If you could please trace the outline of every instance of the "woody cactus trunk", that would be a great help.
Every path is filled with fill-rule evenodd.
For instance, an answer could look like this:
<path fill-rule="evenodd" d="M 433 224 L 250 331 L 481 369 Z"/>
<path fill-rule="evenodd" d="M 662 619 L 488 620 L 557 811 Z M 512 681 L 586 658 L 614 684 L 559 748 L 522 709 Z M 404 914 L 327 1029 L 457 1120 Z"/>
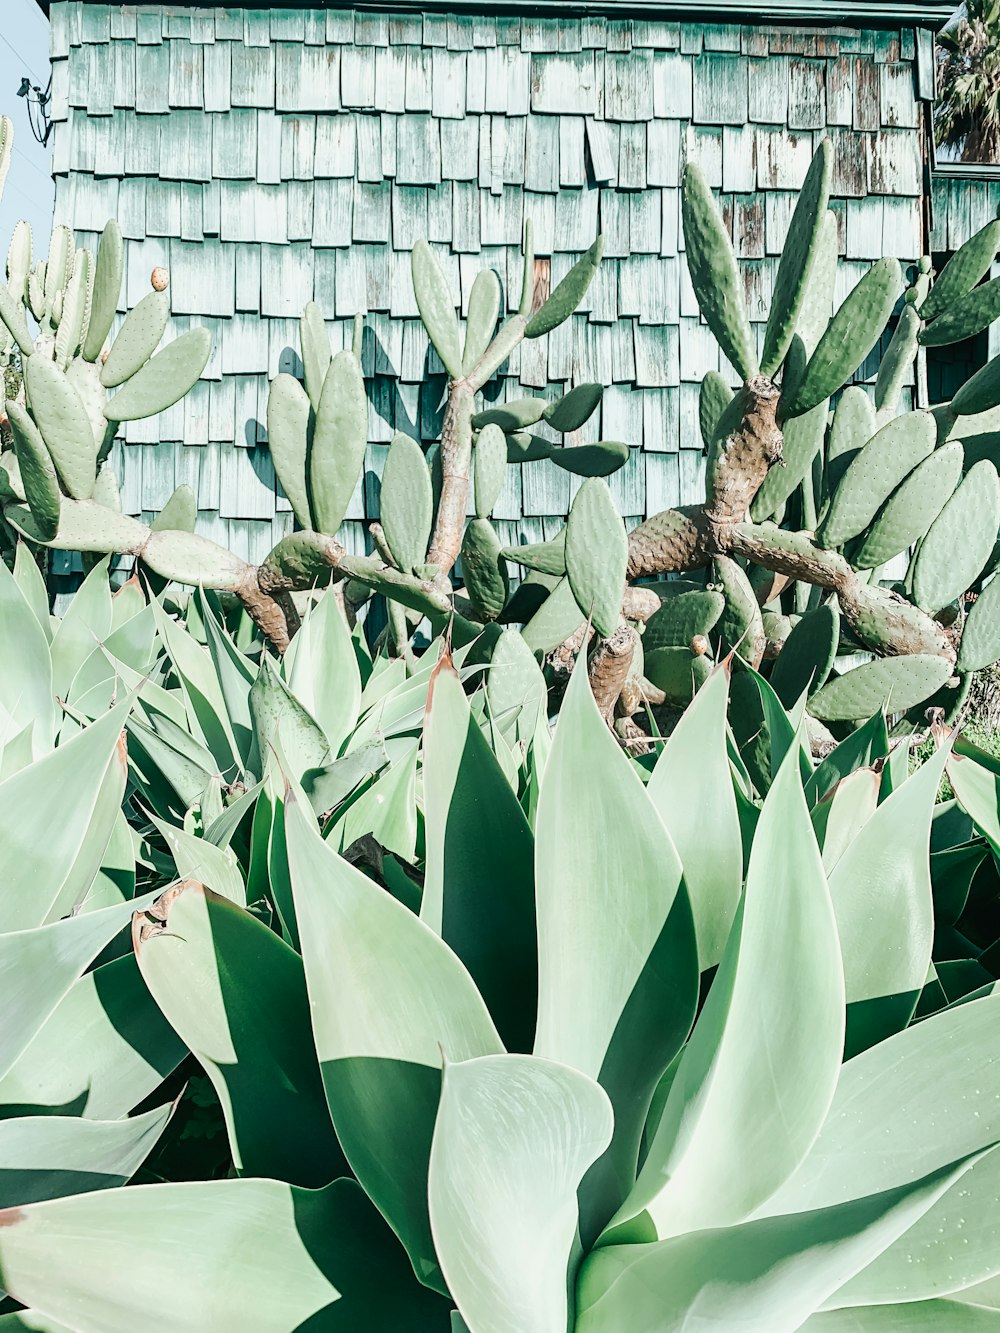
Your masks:
<path fill-rule="evenodd" d="M 419 315 L 449 377 L 441 441 L 427 449 L 402 433 L 392 440 L 381 482 L 381 522 L 371 525 L 372 555 L 352 556 L 336 537 L 364 464 L 369 406 L 360 362 L 362 319 L 356 318 L 353 347 L 334 350 L 319 307 L 308 306 L 300 323 L 304 382 L 282 373 L 271 384 L 266 423 L 275 469 L 300 525 L 256 567 L 193 532 L 194 497 L 178 493 L 150 527 L 119 512 L 105 460 L 118 421 L 159 412 L 190 389 L 210 354 L 206 333 L 197 330 L 156 353 L 169 311 L 164 291 L 144 298 L 106 349 L 120 290 L 123 250 L 117 226 L 109 222 L 95 262 L 58 230 L 49 262 L 32 268 L 18 229 L 0 313 L 25 366 L 26 400 L 8 404 L 15 446 L 0 456 L 3 521 L 34 543 L 77 551 L 130 553 L 161 578 L 236 593 L 276 649 L 284 651 L 298 626 L 294 594 L 334 580 L 349 615 L 372 593 L 387 599 L 389 650 L 407 657 L 422 617 L 466 640 L 494 622 L 519 625 L 526 649 L 547 659 L 555 676 L 589 642 L 591 680 L 602 714 L 627 738 L 642 703 L 686 702 L 720 654 L 735 651 L 754 671 L 767 661 L 773 690 L 790 705 L 807 693 L 810 717 L 830 724 L 862 718 L 887 702 L 899 714 L 933 700 L 954 712 L 976 671 L 1000 658 L 1000 580 L 992 580 L 1000 522 L 999 437 L 990 414 L 1000 405 L 1000 363 L 993 361 L 944 406 L 898 414 L 901 392 L 920 344 L 944 344 L 972 336 L 1000 314 L 1000 279 L 978 286 L 1000 246 L 1000 222 L 990 223 L 956 254 L 934 284 L 925 260 L 904 295 L 901 265 L 890 257 L 875 263 L 835 313 L 836 225 L 828 206 L 831 150 L 822 143 L 811 165 L 792 218 L 759 355 L 746 313 L 742 282 L 724 221 L 697 166 L 684 171 L 683 214 L 687 262 L 699 306 L 740 386 L 711 371 L 701 388 L 700 425 L 708 458 L 705 503 L 656 513 L 628 535 L 604 479 L 628 460 L 628 444 L 612 441 L 576 445 L 552 440 L 579 430 L 601 402 L 601 385 L 581 384 L 556 401 L 533 398 L 484 406 L 480 394 L 520 341 L 548 334 L 578 308 L 601 261 L 601 237 L 550 294 L 539 291 L 528 224 L 520 299 L 501 323 L 504 294 L 495 272 L 482 271 L 471 290 L 463 335 L 453 295 L 431 248 L 421 241 L 411 255 Z M 583 478 L 563 532 L 542 544 L 505 548 L 490 520 L 509 464 L 545 458 Z M 843 388 L 882 337 L 902 297 L 903 303 L 871 397 L 862 387 Z M 912 556 L 904 579 L 887 586 L 882 568 L 906 551 Z M 512 590 L 510 562 L 527 572 Z M 872 658 L 851 666 L 844 653 Z"/>

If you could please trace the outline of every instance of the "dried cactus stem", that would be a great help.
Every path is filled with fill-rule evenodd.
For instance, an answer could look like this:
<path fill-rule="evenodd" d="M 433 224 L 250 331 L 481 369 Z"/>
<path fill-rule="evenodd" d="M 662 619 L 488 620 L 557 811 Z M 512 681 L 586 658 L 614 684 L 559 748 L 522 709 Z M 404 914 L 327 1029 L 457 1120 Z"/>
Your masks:
<path fill-rule="evenodd" d="M 783 436 L 776 417 L 780 391 L 769 378 L 758 374 L 745 383 L 739 397 L 742 413 L 739 429 L 731 433 L 722 444 L 714 469 L 712 493 L 706 507 L 706 517 L 722 550 L 725 546 L 727 530 L 745 519 L 751 503 L 772 466 L 782 463 Z"/>
<path fill-rule="evenodd" d="M 280 654 L 284 654 L 300 624 L 298 613 L 294 605 L 290 592 L 283 590 L 267 593 L 261 590 L 256 569 L 251 569 L 246 581 L 235 590 L 250 616 L 267 639 Z"/>
<path fill-rule="evenodd" d="M 467 379 L 450 382 L 447 407 L 442 428 L 440 451 L 442 486 L 427 562 L 438 566 L 437 584 L 444 587 L 460 551 L 465 523 L 472 459 L 472 422 L 474 391 Z"/>
<path fill-rule="evenodd" d="M 609 725 L 613 724 L 615 707 L 627 680 L 635 651 L 636 637 L 634 630 L 626 624 L 621 624 L 608 639 L 599 639 L 588 657 L 588 674 L 595 701 L 602 716 Z"/>

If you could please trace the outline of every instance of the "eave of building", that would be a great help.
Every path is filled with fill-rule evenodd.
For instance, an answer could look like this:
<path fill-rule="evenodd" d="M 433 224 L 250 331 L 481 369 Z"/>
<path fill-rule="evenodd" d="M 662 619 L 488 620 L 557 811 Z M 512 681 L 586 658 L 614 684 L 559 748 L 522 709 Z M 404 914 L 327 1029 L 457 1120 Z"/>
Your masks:
<path fill-rule="evenodd" d="M 672 17 L 701 22 L 756 23 L 804 23 L 828 26 L 850 25 L 877 28 L 912 25 L 938 28 L 954 13 L 955 0 L 877 0 L 769 0 L 763 4 L 749 4 L 744 0 L 714 0 L 697 6 L 670 0 L 534 0 L 529 5 L 522 0 L 401 0 L 385 0 L 381 3 L 333 4 L 326 0 L 288 0 L 281 8 L 328 9 L 348 8 L 396 11 L 436 11 L 454 14 L 483 12 L 484 7 L 494 14 L 509 13 L 549 14 L 564 17 L 576 14 L 601 14 L 628 17 Z M 266 9 L 275 7 L 266 0 L 245 0 L 240 9 Z M 172 0 L 173 6 L 205 8 L 204 0 Z M 49 0 L 36 0 L 43 12 L 49 12 Z"/>

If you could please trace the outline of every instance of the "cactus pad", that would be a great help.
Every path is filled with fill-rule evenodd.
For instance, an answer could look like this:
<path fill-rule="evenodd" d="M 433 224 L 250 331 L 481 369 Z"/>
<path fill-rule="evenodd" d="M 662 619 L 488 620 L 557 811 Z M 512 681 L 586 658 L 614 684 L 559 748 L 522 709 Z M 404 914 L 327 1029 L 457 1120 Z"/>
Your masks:
<path fill-rule="evenodd" d="M 180 484 L 175 489 L 151 524 L 151 531 L 173 531 L 194 532 L 197 516 L 197 500 L 193 490 L 188 484 Z"/>
<path fill-rule="evenodd" d="M 505 480 L 507 464 L 507 441 L 502 431 L 497 425 L 488 425 L 479 433 L 474 452 L 474 491 L 476 514 L 478 518 L 487 518 L 497 502 Z"/>
<path fill-rule="evenodd" d="M 323 387 L 332 358 L 329 335 L 319 306 L 314 302 L 307 302 L 300 323 L 300 339 L 306 391 L 314 410 L 318 410 Z"/>
<path fill-rule="evenodd" d="M 144 297 L 127 316 L 112 344 L 106 361 L 101 369 L 101 382 L 106 387 L 116 387 L 130 378 L 149 361 L 163 337 L 169 317 L 170 301 L 166 292 L 151 292 Z"/>
<path fill-rule="evenodd" d="M 597 383 L 585 383 L 577 386 L 559 399 L 547 406 L 543 413 L 543 417 L 553 429 L 561 433 L 567 433 L 579 429 L 592 415 L 601 402 L 604 390 L 602 385 Z"/>
<path fill-rule="evenodd" d="M 172 406 L 188 393 L 201 376 L 208 362 L 212 348 L 211 336 L 207 328 L 196 328 L 180 336 L 155 355 L 120 388 L 104 409 L 104 414 L 109 421 L 130 421 L 155 415 Z"/>
<path fill-rule="evenodd" d="M 902 713 L 929 698 L 952 674 L 953 666 L 946 658 L 929 654 L 913 654 L 874 660 L 829 680 L 810 700 L 809 711 L 823 722 L 864 720 L 885 707 L 892 713 Z"/>
<path fill-rule="evenodd" d="M 591 619 L 597 633 L 607 639 L 619 624 L 629 547 L 623 524 L 605 481 L 593 477 L 582 484 L 574 500 L 567 523 L 565 550 L 567 574 L 580 611 Z"/>
<path fill-rule="evenodd" d="M 306 528 L 313 527 L 306 480 L 306 459 L 312 410 L 309 397 L 297 379 L 287 373 L 279 373 L 271 383 L 267 402 L 267 421 L 268 441 L 273 463 L 278 479 L 299 523 Z"/>
<path fill-rule="evenodd" d="M 471 521 L 466 531 L 461 550 L 462 570 L 466 593 L 476 610 L 486 619 L 495 620 L 502 610 L 507 600 L 508 582 L 506 563 L 502 554 L 500 541 L 491 523 L 487 520 L 478 518 Z"/>
<path fill-rule="evenodd" d="M 394 437 L 387 456 L 382 478 L 380 506 L 381 522 L 390 551 L 401 570 L 409 572 L 425 561 L 433 516 L 433 500 L 430 473 L 427 462 L 419 444 L 409 436 L 398 432 Z"/>
<path fill-rule="evenodd" d="M 333 358 L 325 381 L 319 409 L 316 415 L 311 449 L 308 462 L 311 509 L 318 530 L 332 535 L 339 528 L 362 470 L 367 443 L 368 405 L 361 368 L 352 352 L 342 351 Z"/>
<path fill-rule="evenodd" d="M 1000 577 L 994 576 L 979 595 L 968 614 L 962 635 L 956 669 L 961 673 L 968 673 L 983 669 L 1000 659 Z"/>
<path fill-rule="evenodd" d="M 955 489 L 961 476 L 963 463 L 963 449 L 959 442 L 953 441 L 937 448 L 912 471 L 887 501 L 871 526 L 852 562 L 860 569 L 874 569 L 901 553 L 925 534 Z"/>
<path fill-rule="evenodd" d="M 25 362 L 25 379 L 31 412 L 44 440 L 66 492 L 75 499 L 88 499 L 93 493 L 96 471 L 96 447 L 93 432 L 82 398 L 61 370 L 41 355 L 34 355 Z"/>
<path fill-rule="evenodd" d="M 6 405 L 13 436 L 23 490 L 42 539 L 48 541 L 55 537 L 58 530 L 60 509 L 60 492 L 55 469 L 40 432 L 25 409 L 19 403 L 11 401 Z"/>
<path fill-rule="evenodd" d="M 925 326 L 919 334 L 920 344 L 927 346 L 942 346 L 965 340 L 983 331 L 1000 316 L 1000 278 L 996 278 L 983 285 L 975 288 L 956 304 L 951 306 L 931 323 Z"/>
<path fill-rule="evenodd" d="M 881 506 L 904 478 L 933 450 L 937 431 L 935 419 L 927 412 L 911 412 L 895 418 L 882 427 L 853 459 L 834 493 L 828 514 L 818 533 L 820 542 L 827 547 L 836 547 L 865 530 Z"/>
<path fill-rule="evenodd" d="M 503 555 L 508 559 L 530 569 L 551 575 L 560 576 L 566 573 L 565 558 L 565 539 L 566 529 L 562 528 L 556 537 L 546 542 L 504 548 Z"/>
<path fill-rule="evenodd" d="M 495 333 L 501 302 L 501 291 L 499 279 L 492 269 L 484 269 L 475 277 L 469 297 L 465 339 L 462 360 L 462 370 L 465 375 L 471 372 L 486 350 Z"/>
<path fill-rule="evenodd" d="M 993 550 L 1000 523 L 1000 482 L 994 463 L 983 459 L 972 467 L 932 524 L 916 555 L 912 571 L 912 595 L 918 606 L 931 613 L 938 611 L 957 598 L 969 588 L 984 569 Z"/>
<path fill-rule="evenodd" d="M 526 338 L 533 339 L 549 332 L 570 317 L 580 304 L 587 292 L 602 258 L 604 247 L 604 238 L 600 235 L 551 293 L 540 309 L 528 319 L 524 332 Z"/>
<path fill-rule="evenodd" d="M 472 425 L 475 430 L 480 430 L 491 424 L 499 426 L 501 430 L 507 433 L 520 431 L 540 421 L 548 405 L 546 400 L 537 398 L 524 398 L 495 406 L 475 414 L 472 419 Z"/>
<path fill-rule="evenodd" d="M 757 373 L 758 365 L 755 344 L 747 316 L 743 281 L 739 272 L 728 231 L 703 174 L 695 164 L 689 162 L 684 173 L 682 195 L 682 219 L 689 273 L 699 308 L 723 352 L 744 381 Z"/>
<path fill-rule="evenodd" d="M 665 583 L 658 591 L 668 590 L 660 607 L 646 623 L 642 639 L 644 652 L 648 653 L 661 648 L 688 648 L 693 639 L 700 636 L 708 638 L 725 610 L 725 596 L 720 592 L 709 589 L 694 589 L 669 595 L 670 583 Z"/>
<path fill-rule="evenodd" d="M 420 240 L 413 248 L 411 256 L 412 277 L 417 306 L 429 338 L 451 378 L 457 380 L 462 376 L 462 357 L 460 349 L 458 318 L 446 277 L 437 258 L 426 241 Z"/>
<path fill-rule="evenodd" d="M 604 477 L 612 474 L 628 462 L 630 454 L 629 446 L 621 442 L 611 441 L 600 441 L 595 443 L 568 447 L 553 446 L 549 456 L 552 462 L 565 471 L 584 477 Z"/>
<path fill-rule="evenodd" d="M 120 228 L 117 222 L 112 219 L 107 223 L 101 238 L 95 267 L 91 313 L 83 349 L 84 360 L 95 363 L 101 354 L 113 323 L 120 297 L 124 268 L 124 245 Z"/>
<path fill-rule="evenodd" d="M 961 301 L 974 288 L 989 269 L 1000 247 L 1000 221 L 994 219 L 978 231 L 953 254 L 932 287 L 929 294 L 919 307 L 920 317 L 927 321 L 933 320 L 947 309 Z"/>
<path fill-rule="evenodd" d="M 785 639 L 770 676 L 770 684 L 787 710 L 791 709 L 807 688 L 810 694 L 817 692 L 825 683 L 834 662 L 840 638 L 840 613 L 835 600 L 831 600 L 801 618 Z"/>

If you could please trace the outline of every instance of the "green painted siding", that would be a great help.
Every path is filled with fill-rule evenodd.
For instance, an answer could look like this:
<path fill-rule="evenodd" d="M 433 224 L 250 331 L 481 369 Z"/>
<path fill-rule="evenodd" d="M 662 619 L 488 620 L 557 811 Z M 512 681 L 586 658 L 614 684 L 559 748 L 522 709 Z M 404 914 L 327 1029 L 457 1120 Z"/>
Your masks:
<path fill-rule="evenodd" d="M 119 453 L 126 510 L 151 514 L 181 480 L 196 485 L 205 533 L 259 558 L 292 520 L 287 502 L 276 491 L 264 426 L 268 375 L 298 366 L 296 318 L 309 298 L 323 307 L 335 345 L 345 344 L 355 310 L 367 311 L 364 364 L 371 400 L 368 472 L 352 503 L 344 538 L 363 548 L 363 521 L 378 514 L 378 476 L 395 429 L 430 442 L 440 429 L 443 372 L 417 320 L 407 251 L 425 235 L 437 247 L 463 312 L 478 269 L 492 265 L 516 300 L 522 220 L 534 220 L 537 251 L 554 285 L 602 228 L 608 253 L 583 309 L 569 324 L 519 349 L 493 388 L 500 398 L 557 391 L 593 379 L 608 386 L 601 411 L 583 436 L 623 439 L 635 447 L 613 484 L 628 519 L 700 496 L 703 463 L 696 423 L 698 383 L 711 367 L 729 373 L 698 314 L 683 260 L 677 191 L 684 160 L 697 159 L 723 197 L 759 333 L 795 194 L 820 135 L 833 138 L 843 294 L 886 249 L 913 260 L 921 251 L 920 61 L 926 38 L 915 32 L 691 24 L 660 18 L 560 18 L 296 9 L 125 8 L 57 0 L 52 6 L 57 213 L 90 244 L 110 213 L 119 215 L 128 243 L 128 302 L 141 298 L 154 264 L 170 267 L 175 327 L 209 324 L 216 349 L 205 378 L 185 402 L 153 421 L 128 426 Z M 543 461 L 513 469 L 497 513 L 508 539 L 542 539 L 568 507 L 576 481 Z"/>

